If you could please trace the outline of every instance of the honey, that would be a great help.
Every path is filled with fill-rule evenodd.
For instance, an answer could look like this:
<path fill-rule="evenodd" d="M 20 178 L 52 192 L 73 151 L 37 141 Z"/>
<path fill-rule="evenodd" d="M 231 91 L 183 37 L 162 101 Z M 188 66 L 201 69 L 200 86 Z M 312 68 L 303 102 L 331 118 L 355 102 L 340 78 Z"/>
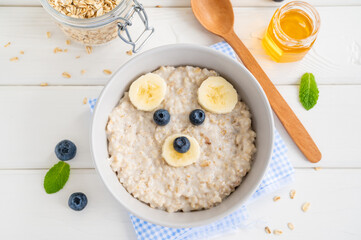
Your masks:
<path fill-rule="evenodd" d="M 312 6 L 307 3 L 298 1 L 294 1 L 286 4 L 278 9 L 273 16 L 267 30 L 262 42 L 267 53 L 275 62 L 292 62 L 300 60 L 304 57 L 313 45 L 316 39 L 320 24 L 319 16 L 316 10 Z"/>

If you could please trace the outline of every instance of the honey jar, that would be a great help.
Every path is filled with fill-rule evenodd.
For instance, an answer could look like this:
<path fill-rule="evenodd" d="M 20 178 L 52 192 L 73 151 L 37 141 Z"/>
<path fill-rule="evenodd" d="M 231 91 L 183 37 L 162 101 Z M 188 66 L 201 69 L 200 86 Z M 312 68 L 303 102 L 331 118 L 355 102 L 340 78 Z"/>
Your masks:
<path fill-rule="evenodd" d="M 298 1 L 294 1 L 286 4 L 277 9 L 272 18 L 262 41 L 263 46 L 269 56 L 276 62 L 292 62 L 301 60 L 313 46 L 320 28 L 320 17 L 316 9 L 306 2 Z"/>

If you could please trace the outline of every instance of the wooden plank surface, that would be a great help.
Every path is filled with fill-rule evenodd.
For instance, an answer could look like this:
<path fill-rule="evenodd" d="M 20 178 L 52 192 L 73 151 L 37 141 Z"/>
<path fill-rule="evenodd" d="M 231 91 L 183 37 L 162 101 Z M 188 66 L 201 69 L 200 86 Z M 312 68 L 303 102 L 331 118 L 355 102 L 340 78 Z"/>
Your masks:
<path fill-rule="evenodd" d="M 0 85 L 38 85 L 42 82 L 47 82 L 52 85 L 104 85 L 110 77 L 103 74 L 102 69 L 109 69 L 114 71 L 125 62 L 132 58 L 125 53 L 131 48 L 117 39 L 103 47 L 95 47 L 92 54 L 87 55 L 83 46 L 74 43 L 69 46 L 65 44 L 66 37 L 52 21 L 46 12 L 42 8 L 14 7 L 1 7 L 0 12 L 0 65 L 2 69 L 0 73 Z M 296 84 L 304 72 L 313 72 L 319 84 L 361 84 L 361 31 L 354 30 L 361 28 L 361 6 L 354 7 L 318 7 L 322 21 L 321 31 L 319 37 L 310 53 L 301 62 L 282 64 L 276 64 L 267 57 L 261 45 L 262 34 L 274 12 L 274 8 L 235 8 L 236 23 L 235 24 L 236 32 L 249 48 L 274 83 L 279 84 Z M 167 44 L 178 43 L 189 43 L 205 45 L 210 45 L 222 40 L 209 33 L 198 24 L 189 8 L 154 8 L 148 10 L 151 23 L 156 29 L 155 35 L 144 49 L 148 49 Z M 52 53 L 55 47 L 66 48 L 70 51 L 66 53 Z M 64 79 L 61 74 L 66 71 L 71 74 L 72 79 Z M 8 59 L 18 56 L 20 61 L 12 62 Z M 52 37 L 47 40 L 46 35 L 47 30 L 52 33 Z M 6 48 L 2 47 L 10 41 L 11 45 Z M 79 72 L 83 69 L 87 72 L 83 75 Z M 18 54 L 21 50 L 25 51 L 24 55 Z M 139 30 L 140 25 L 133 25 Z M 77 60 L 75 56 L 81 56 Z"/>
<path fill-rule="evenodd" d="M 140 0 L 139 2 L 143 4 L 144 6 L 149 7 L 161 6 L 166 7 L 190 7 L 190 1 L 188 0 Z M 271 0 L 231 0 L 234 7 L 255 6 L 261 7 L 264 6 L 278 6 L 284 3 L 292 1 L 288 0 L 281 2 L 275 2 Z M 320 6 L 342 6 L 357 5 L 361 5 L 360 0 L 326 0 L 328 1 L 322 0 L 307 0 L 307 2 L 313 5 Z M 1 0 L 0 5 L 7 6 L 39 6 L 40 4 L 39 0 Z"/>
<path fill-rule="evenodd" d="M 45 170 L 0 170 L 0 188 L 2 189 L 0 201 L 1 223 L 0 239 L 35 239 L 42 240 L 85 239 L 92 240 L 105 239 L 109 240 L 122 239 L 136 240 L 135 235 L 126 212 L 108 192 L 94 170 L 72 170 L 69 180 L 64 189 L 57 193 L 48 196 L 43 189 L 42 182 L 45 174 Z M 233 233 L 221 236 L 214 239 L 243 239 L 247 240 L 256 239 L 338 239 L 357 240 L 361 238 L 359 221 L 355 221 L 361 214 L 361 169 L 335 170 L 325 170 L 318 171 L 301 169 L 296 171 L 296 181 L 292 185 L 256 201 L 249 206 L 250 217 L 249 221 L 245 222 L 246 228 L 240 229 Z M 88 206 L 81 212 L 76 212 L 68 208 L 67 201 L 70 194 L 79 191 L 84 192 L 88 197 Z M 264 226 L 268 226 L 272 229 L 281 229 L 285 233 L 281 236 L 265 235 Z M 308 213 L 301 212 L 301 205 L 307 201 L 311 203 Z M 296 189 L 296 195 L 294 200 L 289 200 L 288 193 L 290 189 Z M 286 226 L 287 222 L 292 222 L 295 226 L 295 230 L 291 232 Z M 272 198 L 277 195 L 281 196 L 281 200 L 273 202 Z"/>
<path fill-rule="evenodd" d="M 84 97 L 96 98 L 103 87 L 76 87 L 0 87 L 0 107 L 2 111 L 0 115 L 0 146 L 11 146 L 2 149 L 0 169 L 47 168 L 55 163 L 54 147 L 61 139 L 71 139 L 78 145 L 78 155 L 71 165 L 76 168 L 93 168 L 89 147 L 89 127 L 91 116 L 88 106 L 83 104 Z M 360 139 L 358 134 L 351 133 L 361 133 L 361 127 L 359 123 L 361 118 L 361 112 L 356 110 L 361 108 L 361 86 L 328 86 L 320 86 L 320 98 L 315 108 L 307 112 L 298 101 L 298 86 L 278 86 L 280 91 L 312 136 L 323 154 L 323 159 L 317 165 L 307 162 L 288 136 L 284 129 L 277 120 L 276 125 L 289 148 L 289 157 L 295 167 L 345 167 L 350 168 L 361 167 L 361 159 L 356 156 L 361 156 Z M 340 98 L 335 96 L 346 96 Z"/>

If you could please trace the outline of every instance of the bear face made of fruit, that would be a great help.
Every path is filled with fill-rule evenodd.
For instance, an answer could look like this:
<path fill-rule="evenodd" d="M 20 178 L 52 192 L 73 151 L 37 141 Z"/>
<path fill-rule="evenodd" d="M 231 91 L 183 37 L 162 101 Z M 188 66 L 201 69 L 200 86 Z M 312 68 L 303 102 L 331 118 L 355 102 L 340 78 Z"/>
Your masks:
<path fill-rule="evenodd" d="M 218 76 L 211 76 L 202 82 L 197 92 L 197 97 L 199 105 L 207 111 L 216 114 L 223 114 L 230 113 L 234 108 L 239 99 L 236 91 L 230 83 L 222 77 Z M 129 98 L 134 107 L 141 111 L 154 111 L 163 101 L 167 93 L 167 85 L 164 79 L 158 75 L 153 73 L 149 73 L 140 77 L 131 84 L 129 92 Z M 191 136 L 176 132 L 166 137 L 162 147 L 162 156 L 169 166 L 180 167 L 189 165 L 197 161 L 202 153 L 199 145 L 196 139 Z M 165 109 L 159 109 L 154 112 L 153 116 L 154 124 L 160 126 L 164 126 L 170 123 L 171 119 L 169 112 Z M 201 109 L 195 109 L 189 113 L 189 119 L 190 123 L 196 126 L 201 125 L 206 117 L 206 113 Z"/>

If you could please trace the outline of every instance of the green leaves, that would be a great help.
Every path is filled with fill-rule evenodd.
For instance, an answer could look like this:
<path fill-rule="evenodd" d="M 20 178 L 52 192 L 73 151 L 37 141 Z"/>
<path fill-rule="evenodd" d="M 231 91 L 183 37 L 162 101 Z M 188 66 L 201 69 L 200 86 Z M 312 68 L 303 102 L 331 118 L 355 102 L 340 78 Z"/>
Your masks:
<path fill-rule="evenodd" d="M 62 161 L 60 161 L 52 167 L 47 173 L 44 179 L 44 188 L 45 190 L 48 194 L 55 193 L 62 189 L 66 183 L 69 177 L 70 173 L 70 166 L 69 164 Z"/>
<path fill-rule="evenodd" d="M 317 102 L 319 95 L 319 91 L 313 74 L 311 73 L 306 73 L 302 76 L 299 91 L 299 97 L 300 101 L 305 109 L 309 110 L 315 106 Z"/>

